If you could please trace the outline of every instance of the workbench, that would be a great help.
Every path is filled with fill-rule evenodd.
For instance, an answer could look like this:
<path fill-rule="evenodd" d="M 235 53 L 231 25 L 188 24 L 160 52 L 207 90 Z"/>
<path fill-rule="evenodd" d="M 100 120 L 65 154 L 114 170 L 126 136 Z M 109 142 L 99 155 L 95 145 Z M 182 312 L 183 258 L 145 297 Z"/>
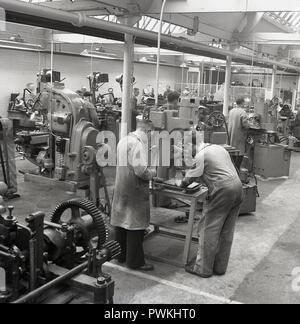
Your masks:
<path fill-rule="evenodd" d="M 177 266 L 183 267 L 187 266 L 190 262 L 190 253 L 192 241 L 198 242 L 198 238 L 193 238 L 194 222 L 196 218 L 197 206 L 199 202 L 202 203 L 207 199 L 208 190 L 206 187 L 202 187 L 197 191 L 193 193 L 189 193 L 183 190 L 178 190 L 166 189 L 159 185 L 155 186 L 151 191 L 153 195 L 157 194 L 173 199 L 177 200 L 179 199 L 190 202 L 190 208 L 188 221 L 187 228 L 186 232 L 179 232 L 170 228 L 165 228 L 163 227 L 152 219 L 151 220 L 150 224 L 154 227 L 154 231 L 150 233 L 148 237 L 154 235 L 160 235 L 167 236 L 181 240 L 184 240 L 184 250 L 182 263 L 174 262 L 163 258 L 155 257 L 151 256 L 150 259 L 161 262 L 166 263 Z M 174 221 L 177 213 L 178 215 L 178 211 L 174 211 Z M 153 209 L 157 208 L 154 204 Z M 159 209 L 163 211 L 160 207 Z"/>

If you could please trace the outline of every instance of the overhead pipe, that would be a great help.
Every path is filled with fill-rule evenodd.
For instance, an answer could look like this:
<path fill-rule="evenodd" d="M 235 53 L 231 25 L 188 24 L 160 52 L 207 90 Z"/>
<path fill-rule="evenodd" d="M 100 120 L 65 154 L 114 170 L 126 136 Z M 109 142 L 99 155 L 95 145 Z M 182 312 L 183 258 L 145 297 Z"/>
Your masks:
<path fill-rule="evenodd" d="M 118 24 L 95 18 L 87 17 L 80 13 L 73 13 L 47 7 L 46 6 L 23 2 L 15 0 L 0 0 L 0 6 L 7 11 L 19 13 L 24 15 L 33 16 L 40 18 L 71 24 L 76 27 L 87 27 L 101 30 L 109 31 L 113 33 L 130 34 L 140 38 L 157 42 L 158 38 L 158 34 L 154 32 L 139 29 L 134 27 L 130 27 L 122 24 Z M 225 60 L 230 55 L 235 62 L 252 62 L 252 56 L 238 53 L 197 43 L 192 41 L 178 38 L 166 35 L 161 35 L 161 41 L 167 48 L 166 44 L 179 47 L 189 53 L 193 53 L 197 56 L 197 51 L 201 52 L 205 52 L 207 56 L 214 54 Z M 300 67 L 274 60 L 270 60 L 263 58 L 254 58 L 257 65 L 265 65 L 270 68 L 274 65 L 285 70 L 291 70 L 300 73 Z"/>

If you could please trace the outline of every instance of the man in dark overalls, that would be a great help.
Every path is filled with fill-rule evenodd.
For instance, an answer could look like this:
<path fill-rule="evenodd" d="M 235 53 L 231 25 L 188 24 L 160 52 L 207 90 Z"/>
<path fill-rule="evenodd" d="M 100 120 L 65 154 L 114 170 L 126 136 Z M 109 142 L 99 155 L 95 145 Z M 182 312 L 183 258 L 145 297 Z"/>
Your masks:
<path fill-rule="evenodd" d="M 214 275 L 224 275 L 227 271 L 234 235 L 235 226 L 238 216 L 243 197 L 243 193 L 242 184 L 228 152 L 221 146 L 201 143 L 196 149 L 197 151 L 194 168 L 188 171 L 183 182 L 183 187 L 185 187 L 196 179 L 200 178 L 207 186 L 209 190 L 209 196 L 207 201 L 204 206 L 203 215 L 199 225 L 199 247 L 196 262 L 191 266 L 187 267 L 186 271 L 204 278 L 208 278 Z"/>
<path fill-rule="evenodd" d="M 115 239 L 121 244 L 122 254 L 118 261 L 121 263 L 127 263 L 128 268 L 144 271 L 152 271 L 154 267 L 145 263 L 143 244 L 145 230 L 149 227 L 150 221 L 150 202 L 149 181 L 157 175 L 155 169 L 149 167 L 148 156 L 148 140 L 150 132 L 153 128 L 151 122 L 143 121 L 138 121 L 137 131 L 131 133 L 120 141 L 118 147 L 118 162 L 116 180 L 112 210 L 111 223 L 115 228 Z"/>

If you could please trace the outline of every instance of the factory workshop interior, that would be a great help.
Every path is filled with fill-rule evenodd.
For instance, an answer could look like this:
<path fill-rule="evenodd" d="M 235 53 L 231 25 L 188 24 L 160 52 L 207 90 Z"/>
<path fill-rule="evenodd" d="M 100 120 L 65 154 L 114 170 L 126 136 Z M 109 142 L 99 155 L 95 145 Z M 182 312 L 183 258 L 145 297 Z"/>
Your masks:
<path fill-rule="evenodd" d="M 300 112 L 300 1 L 202 0 L 0 0 L 0 304 L 81 304 L 132 305 L 183 305 L 187 309 L 203 304 L 300 304 Z M 149 316 L 160 317 L 152 311 Z M 194 316 L 190 310 L 185 316 Z"/>

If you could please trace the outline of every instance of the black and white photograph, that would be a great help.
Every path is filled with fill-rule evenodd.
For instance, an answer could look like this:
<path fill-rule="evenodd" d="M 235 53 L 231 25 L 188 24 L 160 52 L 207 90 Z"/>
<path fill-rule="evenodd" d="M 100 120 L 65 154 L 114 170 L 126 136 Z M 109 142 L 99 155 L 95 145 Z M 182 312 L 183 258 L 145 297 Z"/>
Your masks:
<path fill-rule="evenodd" d="M 202 305 L 300 304 L 300 0 L 0 0 L 0 307 L 10 304 L 57 305 L 97 305 L 97 317 L 101 320 L 124 320 L 131 323 L 140 320 L 200 320 Z"/>

